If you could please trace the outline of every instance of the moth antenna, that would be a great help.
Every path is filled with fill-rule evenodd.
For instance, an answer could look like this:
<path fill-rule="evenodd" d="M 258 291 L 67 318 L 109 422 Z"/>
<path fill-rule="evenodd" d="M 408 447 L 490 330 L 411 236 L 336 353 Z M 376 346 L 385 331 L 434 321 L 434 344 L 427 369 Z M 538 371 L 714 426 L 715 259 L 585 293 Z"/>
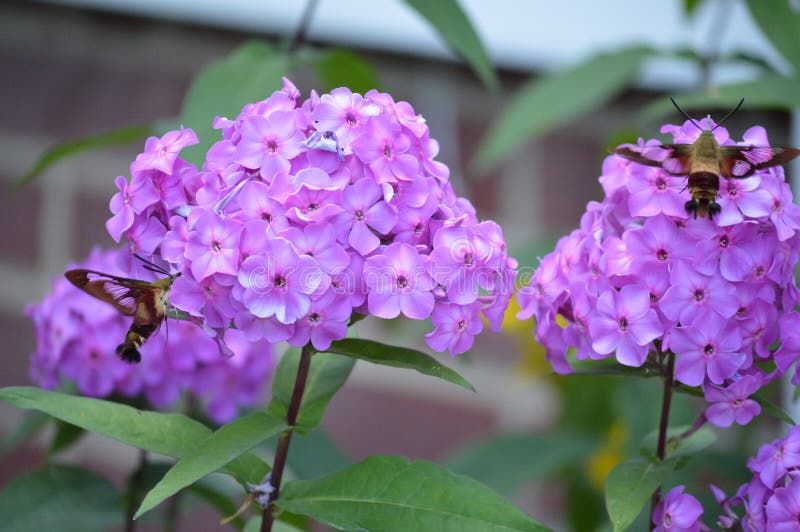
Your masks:
<path fill-rule="evenodd" d="M 142 268 L 157 274 L 167 274 L 168 276 L 168 272 L 166 272 L 162 269 L 160 269 L 154 268 L 148 265 L 143 265 Z"/>
<path fill-rule="evenodd" d="M 135 253 L 134 252 L 134 257 L 147 265 L 151 266 L 156 272 L 164 274 L 169 276 L 169 272 L 162 267 L 143 257 Z M 151 271 L 155 271 L 152 268 Z"/>
<path fill-rule="evenodd" d="M 670 97 L 670 100 L 675 107 L 680 113 L 683 116 L 699 129 L 699 130 L 703 131 L 703 128 L 691 117 L 680 107 L 672 97 Z"/>
<path fill-rule="evenodd" d="M 712 130 L 712 131 L 719 127 L 735 113 L 738 111 L 743 104 L 744 100 L 744 98 L 742 98 L 733 110 L 728 113 Z"/>

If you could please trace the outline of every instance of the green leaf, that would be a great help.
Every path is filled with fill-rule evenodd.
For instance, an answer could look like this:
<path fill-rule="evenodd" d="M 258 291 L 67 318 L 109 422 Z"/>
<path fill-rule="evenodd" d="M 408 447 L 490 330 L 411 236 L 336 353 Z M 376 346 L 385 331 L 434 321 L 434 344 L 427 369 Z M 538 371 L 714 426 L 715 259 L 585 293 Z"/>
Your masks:
<path fill-rule="evenodd" d="M 187 492 L 197 497 L 216 509 L 221 518 L 226 518 L 235 514 L 237 507 L 231 500 L 228 495 L 209 482 L 196 482 L 187 488 Z M 242 529 L 245 524 L 244 520 L 241 516 L 237 516 L 229 522 L 238 529 Z"/>
<path fill-rule="evenodd" d="M 662 462 L 639 459 L 625 461 L 619 464 L 609 473 L 606 479 L 606 507 L 615 532 L 624 530 L 632 524 L 653 493 L 674 469 L 676 463 L 675 459 Z"/>
<path fill-rule="evenodd" d="M 747 0 L 747 5 L 753 18 L 756 22 L 765 36 L 769 40 L 782 56 L 792 64 L 796 73 L 800 74 L 800 13 L 792 8 L 790 0 Z"/>
<path fill-rule="evenodd" d="M 666 458 L 690 457 L 702 451 L 713 444 L 716 440 L 716 435 L 713 430 L 708 427 L 703 427 L 699 429 L 687 438 L 683 439 L 676 438 L 691 428 L 686 424 L 685 426 L 669 427 L 667 431 L 667 437 L 665 449 Z M 645 436 L 641 444 L 641 451 L 644 456 L 650 459 L 656 459 L 658 436 L 658 430 L 654 430 Z"/>
<path fill-rule="evenodd" d="M 314 480 L 288 482 L 283 488 L 276 504 L 282 509 L 295 513 L 309 516 L 316 520 L 342 530 L 398 531 L 417 530 L 462 531 L 501 531 L 516 530 L 533 531 L 546 529 L 495 492 L 471 478 L 453 473 L 433 463 L 421 460 L 410 462 L 404 457 L 373 456 L 342 471 Z"/>
<path fill-rule="evenodd" d="M 438 0 L 434 1 L 418 0 L 405 0 L 407 4 L 429 22 L 453 51 L 464 58 L 487 87 L 493 90 L 497 88 L 499 84 L 496 74 L 491 65 L 490 60 L 480 38 L 466 14 L 456 0 Z"/>
<path fill-rule="evenodd" d="M 151 126 L 128 126 L 115 130 L 97 134 L 58 144 L 50 148 L 16 181 L 15 186 L 23 186 L 35 178 L 51 166 L 65 158 L 87 151 L 111 146 L 128 144 L 135 142 L 143 142 L 148 136 L 154 134 Z"/>
<path fill-rule="evenodd" d="M 676 101 L 685 109 L 701 109 L 705 115 L 709 109 L 716 108 L 728 111 L 736 105 L 741 98 L 745 99 L 745 107 L 751 109 L 785 109 L 800 108 L 800 83 L 797 79 L 784 77 L 779 75 L 767 74 L 754 81 L 740 83 L 717 87 L 710 91 L 700 91 L 676 96 Z M 671 114 L 675 110 L 668 98 L 662 98 L 648 105 L 638 113 L 635 119 L 637 123 L 655 121 Z"/>
<path fill-rule="evenodd" d="M 258 41 L 251 41 L 244 44 L 227 57 L 208 65 L 194 80 L 188 91 L 183 103 L 180 119 L 183 126 L 192 128 L 199 137 L 199 144 L 183 150 L 180 155 L 187 160 L 196 164 L 201 164 L 207 151 L 217 140 L 221 140 L 220 133 L 211 126 L 216 115 L 235 119 L 245 104 L 266 98 L 274 91 L 281 88 L 281 77 L 289 75 L 289 63 L 287 55 L 266 43 Z"/>
<path fill-rule="evenodd" d="M 370 63 L 361 56 L 348 50 L 336 48 L 323 53 L 316 63 L 317 72 L 323 84 L 322 90 L 328 91 L 340 87 L 348 87 L 354 92 L 363 94 L 372 89 L 380 89 L 380 85 L 375 71 Z"/>
<path fill-rule="evenodd" d="M 22 532 L 56 530 L 103 531 L 118 525 L 124 521 L 122 498 L 116 487 L 108 480 L 90 471 L 72 466 L 50 465 L 11 481 L 0 494 L 0 513 L 3 517 L 2 529 L 6 532 L 18 531 Z"/>
<path fill-rule="evenodd" d="M 312 429 L 318 425 L 329 402 L 337 391 L 343 386 L 350 374 L 355 363 L 354 359 L 329 353 L 317 353 L 312 356 L 307 380 L 297 421 L 298 426 L 308 429 Z M 278 364 L 272 384 L 272 390 L 273 398 L 269 406 L 269 413 L 276 418 L 285 419 L 295 383 L 300 357 L 300 350 L 293 348 L 287 350 Z"/>
<path fill-rule="evenodd" d="M 58 420 L 55 423 L 56 431 L 47 455 L 52 456 L 69 447 L 80 439 L 85 434 L 85 430 L 74 425 Z"/>
<path fill-rule="evenodd" d="M 416 370 L 421 373 L 440 378 L 458 385 L 475 392 L 474 387 L 465 379 L 455 371 L 443 365 L 434 358 L 422 352 L 413 349 L 388 345 L 366 339 L 349 338 L 333 342 L 328 352 L 346 356 L 385 366 Z"/>
<path fill-rule="evenodd" d="M 482 140 L 472 164 L 480 172 L 486 173 L 523 146 L 527 142 L 553 128 L 564 124 L 604 104 L 634 79 L 643 61 L 651 52 L 647 49 L 636 47 L 598 55 L 567 71 L 537 78 L 529 82 L 516 93 Z"/>
<path fill-rule="evenodd" d="M 351 463 L 335 443 L 320 429 L 303 434 L 295 434 L 291 442 L 291 451 L 288 456 L 287 463 L 295 478 L 304 479 L 315 478 L 342 469 Z"/>
<path fill-rule="evenodd" d="M 683 0 L 684 13 L 687 17 L 691 17 L 696 11 L 698 7 L 702 4 L 704 0 Z"/>
<path fill-rule="evenodd" d="M 283 421 L 261 412 L 256 412 L 223 426 L 202 442 L 202 446 L 193 453 L 184 456 L 172 467 L 156 486 L 148 492 L 133 518 L 139 517 L 185 487 L 220 469 L 255 446 L 286 428 Z"/>
<path fill-rule="evenodd" d="M 581 462 L 594 451 L 597 446 L 596 439 L 574 433 L 560 433 L 551 435 L 525 434 L 503 436 L 466 447 L 446 463 L 447 467 L 454 472 L 467 475 L 506 495 L 514 495 L 524 483 L 532 479 L 547 477 L 557 473 L 570 465 Z"/>
<path fill-rule="evenodd" d="M 777 405 L 759 394 L 756 394 L 750 397 L 761 405 L 763 413 L 785 422 L 790 425 L 794 426 L 795 422 L 791 416 Z"/>
<path fill-rule="evenodd" d="M 126 405 L 102 400 L 47 391 L 34 387 L 17 386 L 0 389 L 0 399 L 21 408 L 37 410 L 82 428 L 120 441 L 141 449 L 178 458 L 194 453 L 212 433 L 206 426 L 183 415 L 141 411 Z M 263 460 L 248 452 L 229 464 L 224 470 L 241 482 L 258 482 L 270 468 Z"/>

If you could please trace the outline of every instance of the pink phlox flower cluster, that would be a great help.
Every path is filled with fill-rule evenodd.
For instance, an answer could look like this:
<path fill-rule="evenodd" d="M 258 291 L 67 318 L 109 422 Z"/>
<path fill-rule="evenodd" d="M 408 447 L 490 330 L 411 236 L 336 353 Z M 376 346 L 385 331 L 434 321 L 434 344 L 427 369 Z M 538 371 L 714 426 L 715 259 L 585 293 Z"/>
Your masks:
<path fill-rule="evenodd" d="M 114 394 L 130 397 L 142 396 L 155 407 L 164 408 L 174 404 L 184 392 L 191 392 L 202 402 L 209 417 L 220 424 L 236 419 L 239 407 L 255 405 L 275 367 L 270 344 L 264 341 L 249 342 L 240 331 L 232 331 L 225 339 L 234 356 L 221 358 L 217 343 L 199 327 L 187 321 L 170 319 L 141 347 L 142 361 L 138 364 L 126 364 L 114 354 L 131 324 L 132 318 L 124 316 L 111 306 L 83 292 L 62 277 L 54 282 L 52 290 L 42 301 L 28 306 L 27 313 L 35 325 L 37 346 L 30 360 L 30 376 L 37 385 L 47 389 L 54 389 L 64 382 L 73 382 L 81 394 L 94 397 L 107 397 Z M 94 249 L 87 260 L 76 266 L 124 277 L 131 276 L 118 266 L 120 259 L 128 253 L 124 250 L 105 251 Z"/>
<path fill-rule="evenodd" d="M 719 526 L 724 529 L 736 529 L 737 525 L 747 532 L 788 531 L 800 529 L 800 460 L 800 426 L 794 426 L 789 429 L 786 437 L 761 446 L 756 455 L 748 460 L 748 468 L 753 474 L 752 480 L 740 487 L 733 496 L 729 497 L 719 488 L 712 485 L 711 489 L 724 512 L 718 519 Z M 743 509 L 743 516 L 736 511 L 739 506 Z"/>
<path fill-rule="evenodd" d="M 601 202 L 590 202 L 578 228 L 557 243 L 555 251 L 544 257 L 528 285 L 519 291 L 520 319 L 535 318 L 535 337 L 545 346 L 548 359 L 559 374 L 572 371 L 572 360 L 595 360 L 615 357 L 620 364 L 639 367 L 659 348 L 676 354 L 675 378 L 684 385 L 704 387 L 707 400 L 712 403 L 706 418 L 720 426 L 748 423 L 761 410 L 750 396 L 773 378 L 788 371 L 800 355 L 800 315 L 794 310 L 799 298 L 794 273 L 800 250 L 800 208 L 794 203 L 781 166 L 762 170 L 745 179 L 720 179 L 720 213 L 714 220 L 689 218 L 682 205 L 691 198 L 684 178 L 672 176 L 661 169 L 637 164 L 614 154 L 604 160 L 600 181 L 606 196 Z M 676 143 L 692 143 L 701 132 L 688 121 L 681 126 L 663 126 L 662 133 L 671 133 Z M 741 145 L 769 145 L 765 130 L 757 126 L 746 131 Z M 723 127 L 713 132 L 721 145 L 735 144 Z M 638 142 L 659 151 L 659 141 Z M 800 382 L 796 369 L 795 382 Z"/>
<path fill-rule="evenodd" d="M 200 170 L 179 158 L 180 148 L 198 142 L 192 131 L 186 129 L 148 140 L 145 150 L 131 167 L 131 181 L 118 177 L 119 193 L 112 198 L 108 231 L 117 241 L 124 237 L 131 249 L 181 274 L 172 291 L 173 305 L 201 320 L 208 334 L 222 336 L 233 325 L 249 340 L 286 341 L 298 347 L 309 342 L 318 350 L 328 349 L 332 341 L 344 338 L 353 312 L 389 319 L 401 315 L 421 321 L 433 316 L 434 330 L 425 337 L 432 348 L 456 354 L 469 350 L 485 319 L 497 331 L 513 292 L 517 263 L 508 254 L 500 226 L 491 221 L 479 222 L 471 203 L 455 195 L 446 166 L 434 159 L 440 150 L 425 122 L 409 104 L 373 90 L 362 96 L 343 87 L 302 101 L 295 86 L 285 79 L 283 88 L 265 100 L 246 105 L 236 119 L 216 118 L 215 125 L 223 137 L 209 151 Z"/>

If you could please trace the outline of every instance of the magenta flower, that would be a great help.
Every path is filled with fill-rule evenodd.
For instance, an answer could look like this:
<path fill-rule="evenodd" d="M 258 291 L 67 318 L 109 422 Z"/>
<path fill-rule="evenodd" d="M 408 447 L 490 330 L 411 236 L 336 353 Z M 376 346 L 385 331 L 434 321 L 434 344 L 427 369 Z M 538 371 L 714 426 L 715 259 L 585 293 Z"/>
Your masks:
<path fill-rule="evenodd" d="M 175 279 L 170 291 L 170 303 L 176 307 L 196 317 L 204 317 L 206 325 L 212 329 L 227 328 L 231 321 L 231 317 L 234 313 L 234 307 L 231 298 L 231 287 L 236 280 L 234 276 L 218 275 L 203 278 L 199 283 L 188 276 L 182 276 Z"/>
<path fill-rule="evenodd" d="M 749 469 L 757 474 L 766 487 L 774 487 L 780 478 L 784 476 L 790 469 L 800 466 L 800 426 L 795 426 L 790 429 L 786 438 L 782 440 L 777 440 L 771 444 L 764 445 L 759 450 L 755 458 L 751 458 L 748 462 Z"/>
<path fill-rule="evenodd" d="M 399 126 L 387 117 L 382 115 L 370 120 L 365 132 L 353 141 L 352 145 L 353 151 L 364 163 L 368 164 L 375 176 L 378 183 L 393 183 L 399 180 L 414 180 L 419 170 L 419 161 L 415 156 L 408 152 L 411 146 L 410 139 L 404 134 L 400 132 Z"/>
<path fill-rule="evenodd" d="M 656 507 L 653 514 L 654 531 L 660 532 L 669 531 L 691 532 L 700 530 L 698 521 L 703 513 L 703 508 L 699 501 L 691 495 L 684 493 L 685 486 L 676 486 L 669 491 L 664 499 Z"/>
<path fill-rule="evenodd" d="M 784 241 L 792 237 L 800 227 L 800 208 L 792 202 L 792 193 L 787 183 L 780 181 L 767 181 L 762 184 L 763 189 L 770 194 L 770 212 L 769 217 L 776 229 L 779 241 Z"/>
<path fill-rule="evenodd" d="M 106 223 L 106 228 L 115 242 L 119 242 L 123 233 L 133 225 L 135 216 L 142 213 L 147 207 L 159 200 L 159 194 L 152 182 L 148 180 L 134 177 L 129 186 L 124 176 L 118 176 L 115 180 L 115 184 L 119 191 L 111 198 L 109 206 L 113 215 Z"/>
<path fill-rule="evenodd" d="M 259 170 L 262 177 L 270 183 L 277 175 L 288 173 L 291 165 L 289 161 L 301 151 L 301 144 L 305 138 L 301 132 L 297 131 L 293 111 L 273 111 L 268 117 L 256 116 L 250 116 L 244 119 L 241 129 L 241 140 L 236 149 L 235 161 L 245 167 Z"/>
<path fill-rule="evenodd" d="M 319 131 L 333 131 L 348 154 L 351 141 L 359 134 L 369 118 L 380 114 L 380 107 L 347 88 L 344 87 L 332 90 L 330 94 L 321 95 L 320 102 L 314 109 L 312 116 Z"/>
<path fill-rule="evenodd" d="M 627 187 L 630 192 L 628 200 L 628 206 L 632 216 L 643 216 L 648 217 L 660 214 L 681 218 L 686 217 L 684 205 L 688 198 L 681 192 L 685 189 L 684 178 L 670 175 L 658 168 L 630 165 L 629 170 L 635 173 L 635 178 L 627 180 Z"/>
<path fill-rule="evenodd" d="M 372 256 L 365 261 L 364 272 L 364 281 L 368 288 L 368 311 L 376 316 L 388 319 L 395 318 L 401 313 L 412 319 L 426 319 L 432 312 L 434 305 L 434 296 L 432 292 L 435 283 L 425 270 L 423 259 L 414 247 L 405 243 L 395 243 L 386 247 L 381 254 Z"/>
<path fill-rule="evenodd" d="M 308 184 L 303 184 L 287 198 L 285 205 L 287 218 L 298 224 L 329 221 L 335 216 L 342 212 L 341 201 L 342 193 L 336 185 L 331 185 L 319 187 Z"/>
<path fill-rule="evenodd" d="M 233 216 L 244 222 L 255 220 L 260 220 L 266 223 L 269 230 L 274 233 L 278 233 L 290 227 L 283 205 L 269 196 L 269 188 L 262 182 L 253 180 L 244 185 L 236 199 L 241 209 Z"/>
<path fill-rule="evenodd" d="M 717 219 L 717 224 L 722 227 L 734 225 L 742 222 L 745 216 L 751 218 L 761 218 L 769 215 L 771 198 L 768 192 L 760 188 L 761 178 L 757 176 L 744 179 L 721 179 L 719 203 L 721 210 Z"/>
<path fill-rule="evenodd" d="M 729 281 L 743 281 L 751 265 L 750 254 L 747 249 L 747 245 L 754 239 L 758 231 L 757 223 L 742 223 L 728 227 L 721 227 L 707 238 L 698 242 L 695 251 L 695 266 L 697 270 L 706 275 L 714 275 L 718 267 L 723 278 Z"/>
<path fill-rule="evenodd" d="M 632 258 L 629 270 L 639 273 L 647 271 L 653 268 L 660 268 L 665 270 L 679 260 L 685 260 L 694 256 L 693 250 L 694 242 L 686 235 L 684 231 L 680 231 L 672 220 L 663 214 L 659 214 L 646 220 L 643 227 L 626 232 L 624 240 L 626 251 Z"/>
<path fill-rule="evenodd" d="M 122 376 L 125 372 L 124 364 L 115 355 L 114 348 L 122 339 L 114 329 L 97 329 L 91 336 L 85 335 L 65 345 L 60 365 L 60 370 L 67 379 L 74 380 L 83 394 L 95 397 L 103 397 L 108 395 L 114 390 L 114 382 Z"/>
<path fill-rule="evenodd" d="M 146 142 L 144 152 L 138 156 L 131 166 L 132 173 L 148 170 L 157 170 L 171 176 L 180 151 L 185 147 L 197 144 L 199 140 L 193 130 L 188 128 L 183 128 L 179 130 L 167 132 L 163 137 L 149 137 Z"/>
<path fill-rule="evenodd" d="M 597 316 L 589 324 L 590 335 L 593 339 L 592 348 L 599 354 L 607 355 L 616 352 L 616 358 L 622 364 L 630 366 L 641 366 L 647 356 L 649 349 L 649 343 L 662 335 L 663 330 L 655 312 L 651 307 L 648 291 L 643 286 L 627 285 L 618 291 L 612 290 L 603 293 L 597 300 Z"/>
<path fill-rule="evenodd" d="M 710 385 L 705 387 L 705 398 L 711 405 L 706 409 L 705 416 L 713 424 L 720 427 L 728 427 L 735 422 L 740 425 L 746 425 L 756 416 L 760 414 L 761 408 L 757 402 L 748 398 L 762 387 L 762 378 L 758 375 L 746 375 L 725 388 L 718 386 Z"/>
<path fill-rule="evenodd" d="M 398 217 L 395 209 L 383 200 L 383 194 L 379 185 L 374 180 L 363 178 L 344 190 L 342 197 L 342 204 L 344 211 L 335 218 L 335 224 L 341 240 L 346 242 L 362 255 L 366 256 L 377 248 L 380 244 L 380 239 L 378 235 L 388 234 L 394 227 Z"/>
<path fill-rule="evenodd" d="M 670 340 L 670 349 L 678 355 L 675 367 L 675 378 L 686 385 L 695 386 L 702 384 L 707 374 L 712 383 L 720 385 L 728 378 L 732 377 L 745 361 L 746 357 L 741 351 L 741 337 L 739 331 L 718 315 L 712 314 L 695 322 L 695 326 L 679 327 L 673 330 Z"/>
<path fill-rule="evenodd" d="M 435 235 L 429 263 L 429 273 L 444 290 L 449 301 L 462 305 L 468 305 L 477 300 L 480 288 L 491 289 L 492 276 L 486 265 L 492 250 L 488 241 L 475 234 L 470 228 L 458 225 L 441 228 Z"/>
<path fill-rule="evenodd" d="M 349 265 L 351 260 L 349 255 L 337 240 L 333 225 L 329 223 L 321 223 L 317 224 L 310 224 L 301 230 L 295 227 L 290 228 L 280 234 L 280 236 L 290 241 L 299 254 L 309 256 L 315 259 L 321 270 L 328 274 L 341 270 Z"/>
<path fill-rule="evenodd" d="M 190 233 L 185 252 L 186 258 L 191 261 L 191 270 L 193 275 L 197 280 L 201 280 L 215 273 L 237 275 L 239 255 L 239 247 L 242 224 L 236 220 L 223 218 L 213 213 L 204 213 L 196 222 L 194 228 Z"/>
<path fill-rule="evenodd" d="M 474 336 L 482 332 L 483 324 L 479 315 L 481 308 L 480 303 L 474 303 L 470 305 L 460 305 L 448 303 L 440 303 L 433 308 L 432 320 L 435 330 L 425 335 L 427 344 L 437 351 L 448 350 L 451 355 L 461 354 L 469 350 L 473 346 Z"/>
<path fill-rule="evenodd" d="M 328 350 L 332 342 L 347 337 L 347 324 L 353 309 L 346 298 L 338 297 L 333 291 L 329 290 L 322 295 L 318 300 L 312 301 L 309 310 L 306 315 L 295 322 L 294 335 L 287 340 L 289 344 L 300 348 L 310 342 L 316 350 L 323 351 Z"/>
<path fill-rule="evenodd" d="M 279 322 L 289 324 L 308 313 L 311 301 L 310 296 L 315 292 L 326 277 L 314 259 L 306 255 L 300 256 L 287 239 L 277 237 L 269 240 L 263 254 L 250 256 L 242 264 L 238 272 L 238 281 L 244 291 L 241 301 L 254 315 L 260 318 L 276 317 Z"/>
<path fill-rule="evenodd" d="M 724 318 L 729 318 L 733 316 L 738 308 L 735 289 L 730 283 L 716 276 L 710 277 L 703 275 L 696 271 L 685 260 L 676 264 L 670 274 L 671 286 L 665 293 L 660 302 L 660 307 L 666 316 L 685 325 L 691 324 L 697 319 L 704 320 L 709 319 L 716 314 Z"/>
<path fill-rule="evenodd" d="M 800 530 L 800 482 L 792 481 L 788 486 L 775 489 L 774 493 L 766 505 L 766 514 L 770 526 L 769 530 L 790 532 Z"/>

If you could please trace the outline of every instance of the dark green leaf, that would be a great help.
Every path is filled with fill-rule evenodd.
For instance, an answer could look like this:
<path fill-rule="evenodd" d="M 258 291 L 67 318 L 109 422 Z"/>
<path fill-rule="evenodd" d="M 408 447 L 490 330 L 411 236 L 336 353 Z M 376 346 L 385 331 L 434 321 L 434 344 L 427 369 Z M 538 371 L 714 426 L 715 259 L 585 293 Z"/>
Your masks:
<path fill-rule="evenodd" d="M 123 442 L 138 448 L 177 458 L 189 455 L 202 447 L 203 441 L 213 432 L 205 426 L 183 415 L 141 411 L 126 405 L 102 400 L 47 391 L 34 387 L 17 386 L 0 389 L 0 399 L 21 408 L 37 410 L 82 428 Z M 225 470 L 241 482 L 258 481 L 269 470 L 269 466 L 255 455 L 248 453 L 229 463 Z"/>
<path fill-rule="evenodd" d="M 485 85 L 491 89 L 497 88 L 498 84 L 497 76 L 491 65 L 490 60 L 480 38 L 466 14 L 456 0 L 438 0 L 434 1 L 418 0 L 406 0 L 406 3 L 428 21 L 453 51 L 465 59 Z"/>
<path fill-rule="evenodd" d="M 562 125 L 605 103 L 632 81 L 643 61 L 651 52 L 647 49 L 636 47 L 598 55 L 570 70 L 535 79 L 529 82 L 516 93 L 484 137 L 472 164 L 479 172 L 487 172 L 522 147 L 525 143 L 555 127 Z"/>
<path fill-rule="evenodd" d="M 129 126 L 123 128 L 78 139 L 55 145 L 46 151 L 32 167 L 28 170 L 17 180 L 16 185 L 21 186 L 32 180 L 52 165 L 65 158 L 87 151 L 95 149 L 138 142 L 143 143 L 148 136 L 154 134 L 151 126 Z"/>
<path fill-rule="evenodd" d="M 74 425 L 58 420 L 57 420 L 55 424 L 56 429 L 48 454 L 52 456 L 69 447 L 80 439 L 85 434 L 85 430 Z"/>
<path fill-rule="evenodd" d="M 687 17 L 691 17 L 695 12 L 700 5 L 705 0 L 683 0 L 683 4 L 684 12 Z"/>
<path fill-rule="evenodd" d="M 441 364 L 434 358 L 424 353 L 413 349 L 388 345 L 365 339 L 350 338 L 333 342 L 328 352 L 334 353 L 362 360 L 381 365 L 415 370 L 421 373 L 443 379 L 473 391 L 475 390 L 473 386 L 455 371 Z"/>
<path fill-rule="evenodd" d="M 793 8 L 790 0 L 747 0 L 747 5 L 753 18 L 756 22 L 765 36 L 789 63 L 793 65 L 796 74 L 800 74 L 800 13 Z"/>
<path fill-rule="evenodd" d="M 3 520 L 2 529 L 7 532 L 17 531 L 22 532 L 57 530 L 103 531 L 120 524 L 124 519 L 122 499 L 116 487 L 108 480 L 85 469 L 70 466 L 50 465 L 16 479 L 9 483 L 0 494 L 0 514 Z"/>
<path fill-rule="evenodd" d="M 667 458 L 688 456 L 690 457 L 702 451 L 713 444 L 716 440 L 716 436 L 713 430 L 708 427 L 701 428 L 685 439 L 676 438 L 691 428 L 686 424 L 685 426 L 669 427 L 667 431 L 667 437 L 665 449 Z M 641 445 L 641 451 L 644 456 L 650 459 L 656 459 L 658 436 L 658 430 L 655 430 L 643 438 Z"/>
<path fill-rule="evenodd" d="M 761 405 L 763 413 L 785 422 L 790 425 L 795 425 L 793 418 L 786 412 L 777 405 L 759 394 L 757 394 L 750 397 Z"/>
<path fill-rule="evenodd" d="M 311 364 L 297 421 L 297 425 L 307 429 L 311 429 L 317 426 L 321 420 L 325 409 L 335 393 L 343 386 L 350 374 L 355 363 L 354 359 L 329 353 L 316 353 L 311 358 Z M 269 406 L 269 413 L 276 418 L 285 419 L 295 383 L 300 357 L 300 350 L 293 348 L 287 350 L 278 364 L 272 384 L 273 398 Z"/>
<path fill-rule="evenodd" d="M 288 466 L 296 478 L 305 479 L 315 478 L 342 469 L 351 463 L 344 454 L 326 434 L 319 429 L 305 434 L 295 434 L 291 442 L 291 451 L 288 456 Z"/>
<path fill-rule="evenodd" d="M 596 439 L 573 433 L 561 433 L 551 435 L 529 434 L 502 436 L 470 446 L 464 449 L 447 462 L 447 467 L 454 472 L 467 475 L 508 496 L 515 494 L 525 482 L 535 478 L 547 477 L 557 473 L 570 465 L 580 462 L 592 453 L 596 445 Z"/>
<path fill-rule="evenodd" d="M 699 109 L 705 114 L 712 109 L 719 109 L 727 112 L 735 106 L 741 98 L 745 99 L 745 107 L 749 109 L 791 109 L 800 107 L 800 80 L 769 74 L 752 81 L 717 87 L 710 91 L 703 91 L 679 95 L 676 99 L 683 109 Z M 675 109 L 666 97 L 654 102 L 645 107 L 636 117 L 637 123 L 655 121 L 671 114 Z"/>
<path fill-rule="evenodd" d="M 606 479 L 606 507 L 615 532 L 624 530 L 632 524 L 652 494 L 675 468 L 676 460 L 667 460 L 663 462 L 637 459 L 623 462 L 617 465 L 609 474 Z"/>
<path fill-rule="evenodd" d="M 255 446 L 286 428 L 283 421 L 261 412 L 254 413 L 223 426 L 202 442 L 202 446 L 194 452 L 183 456 L 175 465 L 145 497 L 136 513 L 135 518 L 139 517 L 185 487 L 222 468 Z"/>
<path fill-rule="evenodd" d="M 216 485 L 212 482 L 201 481 L 193 484 L 187 488 L 187 492 L 201 499 L 217 510 L 221 518 L 226 518 L 235 514 L 237 510 L 237 505 L 233 503 L 226 493 L 218 489 Z M 240 530 L 245 524 L 244 519 L 239 515 L 229 522 Z"/>
<path fill-rule="evenodd" d="M 187 160 L 199 165 L 203 160 L 207 151 L 218 140 L 222 140 L 219 131 L 213 129 L 212 122 L 217 115 L 234 119 L 245 104 L 265 99 L 274 91 L 281 88 L 281 77 L 289 75 L 289 62 L 285 53 L 275 49 L 267 43 L 256 41 L 250 41 L 241 46 L 229 56 L 207 66 L 194 80 L 184 100 L 180 119 L 183 126 L 192 128 L 198 136 L 200 144 L 183 150 L 180 155 Z"/>
<path fill-rule="evenodd" d="M 316 520 L 342 530 L 398 531 L 419 530 L 457 531 L 474 530 L 486 531 L 515 530 L 533 531 L 546 529 L 492 490 L 468 477 L 455 474 L 435 464 L 421 460 L 409 463 L 404 457 L 373 456 L 340 472 L 312 480 L 287 482 L 276 502 L 281 509 L 311 517 Z"/>
<path fill-rule="evenodd" d="M 321 56 L 316 65 L 318 74 L 323 84 L 322 90 L 328 91 L 340 87 L 347 87 L 353 91 L 362 94 L 372 89 L 381 89 L 374 69 L 369 62 L 359 55 L 344 49 L 332 49 Z"/>

